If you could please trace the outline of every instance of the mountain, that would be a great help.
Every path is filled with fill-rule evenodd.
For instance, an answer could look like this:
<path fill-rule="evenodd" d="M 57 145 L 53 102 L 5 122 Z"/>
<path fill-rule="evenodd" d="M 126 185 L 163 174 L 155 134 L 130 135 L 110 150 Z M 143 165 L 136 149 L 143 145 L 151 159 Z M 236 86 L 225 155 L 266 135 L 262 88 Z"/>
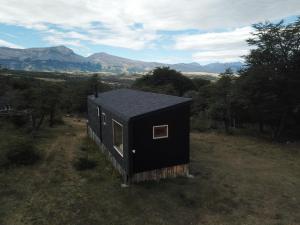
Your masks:
<path fill-rule="evenodd" d="M 81 56 L 75 53 L 70 49 L 64 46 L 57 46 L 55 47 L 37 48 L 19 49 L 0 47 L 0 65 L 10 69 L 34 71 L 50 71 L 73 72 L 100 72 L 100 71 L 116 73 L 126 73 L 147 72 L 159 66 L 168 66 L 173 69 L 183 72 L 208 72 L 217 73 L 224 72 L 226 68 L 231 68 L 236 72 L 243 64 L 239 62 L 227 63 L 214 63 L 206 65 L 201 65 L 195 62 L 191 63 L 187 63 L 167 64 L 155 62 L 148 62 L 124 58 L 104 53 L 95 53 L 88 57 Z"/>
<path fill-rule="evenodd" d="M 202 66 L 199 64 L 195 62 L 191 63 L 185 63 L 169 64 L 168 66 L 173 69 L 184 72 L 207 72 L 209 71 L 204 71 L 204 66 Z"/>
<path fill-rule="evenodd" d="M 87 71 L 95 72 L 101 70 L 101 65 L 90 63 L 86 58 L 76 54 L 70 49 L 64 46 L 56 46 L 58 47 L 36 48 L 20 49 L 16 49 L 4 47 L 0 47 L 0 65 L 10 69 L 24 70 L 41 71 Z"/>
<path fill-rule="evenodd" d="M 244 65 L 240 62 L 231 62 L 229 63 L 214 63 L 208 64 L 204 66 L 203 67 L 203 72 L 212 72 L 219 73 L 224 72 L 227 68 L 231 68 L 235 72 L 239 70 Z"/>
<path fill-rule="evenodd" d="M 227 68 L 231 68 L 234 72 L 241 68 L 243 64 L 241 62 L 219 63 L 213 63 L 201 66 L 199 63 L 194 62 L 190 63 L 185 63 L 169 64 L 154 62 L 149 62 L 134 60 L 129 59 L 116 56 L 105 53 L 96 53 L 86 58 L 91 62 L 101 64 L 103 71 L 118 72 L 142 72 L 149 71 L 156 67 L 161 66 L 168 66 L 173 69 L 183 72 L 202 72 L 219 73 L 224 72 Z"/>
<path fill-rule="evenodd" d="M 135 60 L 133 60 L 112 55 L 105 53 L 101 52 L 103 53 L 97 53 L 93 54 L 87 58 L 90 62 L 95 63 L 101 64 L 102 68 L 103 71 L 118 72 L 143 72 L 148 71 L 158 66 L 162 66 L 165 64 L 153 62 L 147 62 Z"/>

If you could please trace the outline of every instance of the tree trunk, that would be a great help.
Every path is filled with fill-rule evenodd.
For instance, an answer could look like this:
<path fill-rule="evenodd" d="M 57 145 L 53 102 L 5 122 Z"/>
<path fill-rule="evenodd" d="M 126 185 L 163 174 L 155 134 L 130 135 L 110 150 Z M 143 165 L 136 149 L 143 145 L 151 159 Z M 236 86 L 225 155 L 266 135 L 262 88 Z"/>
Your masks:
<path fill-rule="evenodd" d="M 53 127 L 54 123 L 55 114 L 55 110 L 51 110 L 49 116 L 49 126 L 52 127 Z"/>
<path fill-rule="evenodd" d="M 229 124 L 227 120 L 224 120 L 225 130 L 228 135 L 230 133 Z"/>
<path fill-rule="evenodd" d="M 225 130 L 225 131 L 228 135 L 230 132 L 230 127 L 229 129 L 230 125 L 230 122 L 226 116 L 224 116 L 223 119 Z"/>
<path fill-rule="evenodd" d="M 262 133 L 264 133 L 264 122 L 261 120 L 259 120 L 259 131 Z"/>
<path fill-rule="evenodd" d="M 226 133 L 230 133 L 230 127 L 232 124 L 231 111 L 229 106 L 227 105 L 230 103 L 227 103 L 226 111 L 225 114 L 225 118 L 224 123 L 225 121 L 225 127 Z"/>
<path fill-rule="evenodd" d="M 35 130 L 36 131 L 39 129 L 42 124 L 44 120 L 45 115 L 43 113 L 39 121 L 39 122 L 36 127 Z"/>
<path fill-rule="evenodd" d="M 286 124 L 287 114 L 288 116 L 288 112 L 286 109 L 282 114 L 280 118 L 280 121 L 278 127 L 277 127 L 275 132 L 274 137 L 275 140 L 279 140 L 281 137 Z"/>
<path fill-rule="evenodd" d="M 34 114 L 32 112 L 30 115 L 31 122 L 31 126 L 32 130 L 34 130 L 36 126 L 36 118 Z"/>

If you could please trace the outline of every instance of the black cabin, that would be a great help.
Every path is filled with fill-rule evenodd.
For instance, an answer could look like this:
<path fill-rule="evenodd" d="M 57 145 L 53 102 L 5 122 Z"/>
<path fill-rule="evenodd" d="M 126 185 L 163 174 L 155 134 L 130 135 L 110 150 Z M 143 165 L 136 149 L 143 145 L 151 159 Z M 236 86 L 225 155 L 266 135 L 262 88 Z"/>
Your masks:
<path fill-rule="evenodd" d="M 135 182 L 145 180 L 158 179 L 162 178 L 188 174 L 189 152 L 189 112 L 191 99 L 161 94 L 125 89 L 118 89 L 94 95 L 88 96 L 88 134 L 101 147 L 102 151 L 106 153 L 115 166 L 123 176 L 126 182 L 131 181 Z"/>
<path fill-rule="evenodd" d="M 11 110 L 12 110 L 11 105 L 10 107 L 9 101 L 8 99 L 4 97 L 0 97 L 0 112 L 7 112 Z"/>

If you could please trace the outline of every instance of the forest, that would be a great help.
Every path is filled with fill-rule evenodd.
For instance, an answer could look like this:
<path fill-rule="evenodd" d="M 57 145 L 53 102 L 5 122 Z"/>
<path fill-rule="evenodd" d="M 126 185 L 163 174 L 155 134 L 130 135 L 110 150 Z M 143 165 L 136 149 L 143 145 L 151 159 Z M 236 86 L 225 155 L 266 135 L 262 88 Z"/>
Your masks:
<path fill-rule="evenodd" d="M 25 125 L 34 133 L 46 122 L 50 127 L 60 120 L 62 115 L 78 113 L 84 115 L 86 111 L 86 96 L 97 91 L 101 92 L 114 88 L 126 87 L 193 98 L 193 102 L 191 112 L 192 128 L 201 131 L 212 129 L 218 129 L 230 134 L 244 130 L 250 134 L 260 134 L 275 141 L 291 141 L 299 138 L 300 118 L 300 18 L 295 22 L 287 25 L 283 21 L 276 23 L 265 22 L 253 25 L 254 31 L 251 38 L 247 40 L 248 45 L 252 47 L 249 55 L 244 56 L 246 65 L 236 74 L 229 69 L 220 74 L 218 81 L 210 81 L 200 77 L 191 79 L 184 76 L 178 71 L 165 67 L 159 67 L 153 70 L 149 74 L 137 79 L 131 84 L 112 85 L 105 83 L 96 75 L 84 78 L 68 78 L 65 74 L 52 75 L 52 78 L 62 78 L 65 82 L 54 82 L 41 79 L 36 79 L 36 75 L 30 77 L 30 72 L 18 72 L 16 76 L 0 76 L 0 96 L 8 101 L 12 108 L 19 113 L 11 114 L 10 119 L 19 126 Z M 44 78 L 51 78 L 51 73 L 42 73 Z M 6 70 L 2 68 L 1 73 L 5 74 Z"/>
<path fill-rule="evenodd" d="M 252 47 L 249 55 L 245 55 L 245 65 L 236 75 L 229 69 L 222 73 L 216 82 L 211 82 L 200 78 L 196 78 L 192 80 L 182 76 L 179 72 L 165 68 L 157 68 L 153 73 L 138 80 L 133 85 L 133 87 L 148 90 L 188 97 L 193 98 L 192 115 L 192 127 L 201 131 L 211 129 L 223 128 L 226 133 L 234 133 L 234 130 L 242 129 L 254 134 L 260 134 L 275 141 L 283 141 L 299 139 L 300 115 L 300 18 L 298 21 L 289 25 L 285 25 L 283 21 L 275 24 L 266 22 L 253 25 L 255 30 L 251 38 L 247 40 L 248 44 Z"/>

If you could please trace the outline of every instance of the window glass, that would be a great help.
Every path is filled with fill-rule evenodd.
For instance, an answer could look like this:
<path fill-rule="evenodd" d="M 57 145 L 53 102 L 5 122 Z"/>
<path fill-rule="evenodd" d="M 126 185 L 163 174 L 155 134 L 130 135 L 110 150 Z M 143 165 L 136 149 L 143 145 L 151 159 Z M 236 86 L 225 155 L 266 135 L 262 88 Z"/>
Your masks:
<path fill-rule="evenodd" d="M 168 137 L 168 125 L 161 125 L 159 126 L 153 126 L 153 139 L 157 139 L 166 138 Z"/>
<path fill-rule="evenodd" d="M 121 124 L 114 120 L 112 120 L 113 132 L 113 145 L 116 150 L 123 156 L 123 126 Z"/>
<path fill-rule="evenodd" d="M 103 111 L 102 113 L 102 121 L 105 126 L 106 123 L 106 115 Z"/>

